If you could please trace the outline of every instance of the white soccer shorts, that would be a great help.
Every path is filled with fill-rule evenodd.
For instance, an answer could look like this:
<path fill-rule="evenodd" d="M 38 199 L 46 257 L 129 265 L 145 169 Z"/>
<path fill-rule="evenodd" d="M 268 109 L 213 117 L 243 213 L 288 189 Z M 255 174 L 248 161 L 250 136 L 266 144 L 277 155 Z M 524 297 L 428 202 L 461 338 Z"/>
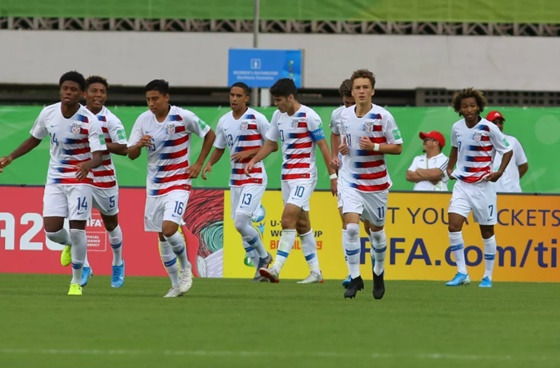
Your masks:
<path fill-rule="evenodd" d="M 231 205 L 231 216 L 233 219 L 236 213 L 242 213 L 252 217 L 254 213 L 258 210 L 261 204 L 261 200 L 266 188 L 266 185 L 247 184 L 247 185 L 231 187 L 230 193 Z"/>
<path fill-rule="evenodd" d="M 145 208 L 144 225 L 145 231 L 150 232 L 162 232 L 163 221 L 170 221 L 181 225 L 183 216 L 185 212 L 190 194 L 190 191 L 180 190 L 175 190 L 161 196 L 151 197 L 147 197 Z"/>
<path fill-rule="evenodd" d="M 362 220 L 368 221 L 372 224 L 379 227 L 384 226 L 386 218 L 388 195 L 389 191 L 385 190 L 377 192 L 362 192 L 347 186 L 342 187 L 340 198 L 342 202 L 343 214 L 348 213 L 356 213 L 361 215 Z"/>
<path fill-rule="evenodd" d="M 62 217 L 71 220 L 86 221 L 91 217 L 92 203 L 92 187 L 87 184 L 46 184 L 43 199 L 43 217 Z"/>
<path fill-rule="evenodd" d="M 93 186 L 92 188 L 93 206 L 99 210 L 103 215 L 110 216 L 116 215 L 119 212 L 118 207 L 118 198 L 119 200 L 118 191 L 118 187 L 106 188 L 101 188 Z"/>
<path fill-rule="evenodd" d="M 497 197 L 494 185 L 490 182 L 468 183 L 458 180 L 454 186 L 448 210 L 448 213 L 456 213 L 466 218 L 472 210 L 475 221 L 482 225 L 495 225 L 497 222 Z"/>
<path fill-rule="evenodd" d="M 286 180 L 281 182 L 281 187 L 282 195 L 284 204 L 290 203 L 295 205 L 299 207 L 304 211 L 309 211 L 310 209 L 309 201 L 312 194 L 316 186 L 316 180 Z"/>

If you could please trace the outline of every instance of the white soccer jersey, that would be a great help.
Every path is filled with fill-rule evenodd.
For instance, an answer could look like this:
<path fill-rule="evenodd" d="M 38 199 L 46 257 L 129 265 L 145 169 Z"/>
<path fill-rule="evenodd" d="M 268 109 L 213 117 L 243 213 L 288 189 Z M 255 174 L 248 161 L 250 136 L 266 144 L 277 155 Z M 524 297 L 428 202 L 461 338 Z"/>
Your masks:
<path fill-rule="evenodd" d="M 87 178 L 81 181 L 77 180 L 75 176 L 78 169 L 76 165 L 92 158 L 91 152 L 106 150 L 102 128 L 96 117 L 85 107 L 80 105 L 79 109 L 71 118 L 67 119 L 62 114 L 60 102 L 43 108 L 29 133 L 34 137 L 41 140 L 47 135 L 50 135 L 50 158 L 46 184 L 92 184 L 94 175 L 90 172 Z"/>
<path fill-rule="evenodd" d="M 527 158 L 520 142 L 515 137 L 507 135 L 504 135 L 513 150 L 513 155 L 502 176 L 496 181 L 495 186 L 497 192 L 522 192 L 520 184 L 519 170 L 517 166 L 527 163 Z M 494 158 L 493 165 L 493 171 L 497 171 L 501 164 L 503 155 L 497 152 Z"/>
<path fill-rule="evenodd" d="M 383 154 L 378 152 L 360 149 L 359 142 L 362 137 L 368 137 L 372 143 L 402 144 L 403 142 L 399 129 L 392 115 L 385 109 L 372 103 L 370 111 L 360 118 L 355 115 L 355 106 L 351 106 L 343 110 L 341 114 L 341 124 L 338 128 L 334 126 L 334 133 L 343 135 L 340 139 L 344 139 L 350 151 L 349 154 L 343 156 L 343 165 L 340 173 L 345 185 L 364 192 L 374 192 L 386 190 L 392 185 Z"/>
<path fill-rule="evenodd" d="M 347 107 L 344 106 L 340 106 L 332 112 L 331 117 L 330 129 L 334 132 L 334 131 L 339 132 L 340 130 L 341 119 L 341 115 L 342 111 Z M 340 152 L 338 154 L 339 166 L 338 170 L 340 170 L 342 166 L 342 162 L 343 156 Z"/>
<path fill-rule="evenodd" d="M 415 183 L 413 190 L 418 191 L 448 191 L 447 183 L 448 179 L 446 172 L 448 162 L 448 158 L 445 154 L 441 153 L 428 159 L 426 154 L 420 155 L 415 157 L 412 162 L 410 167 L 407 169 L 410 171 L 415 171 L 420 168 L 421 169 L 431 169 L 435 168 L 440 169 L 443 173 L 443 178 L 435 185 L 430 182 L 426 180 Z"/>
<path fill-rule="evenodd" d="M 318 114 L 314 110 L 302 104 L 301 107 L 291 116 L 286 113 L 281 113 L 278 109 L 274 112 L 266 138 L 272 141 L 281 140 L 282 144 L 283 163 L 282 168 L 282 180 L 308 179 L 317 180 L 317 173 L 315 153 L 316 142 L 324 139 L 324 133 L 322 127 L 322 122 Z"/>
<path fill-rule="evenodd" d="M 492 123 L 485 119 L 481 119 L 474 127 L 468 128 L 463 118 L 454 124 L 452 128 L 451 138 L 453 147 L 457 147 L 458 150 L 456 167 L 452 174 L 456 179 L 469 183 L 473 183 L 481 181 L 485 176 L 491 172 L 491 167 L 493 158 L 496 152 L 504 153 L 509 152 L 511 148 L 505 137 L 497 127 Z"/>
<path fill-rule="evenodd" d="M 127 139 L 123 124 L 121 122 L 113 113 L 104 106 L 98 114 L 96 114 L 97 120 L 101 123 L 103 132 L 105 136 L 105 142 L 110 143 L 127 144 Z M 111 188 L 117 186 L 115 167 L 112 161 L 110 151 L 106 150 L 103 153 L 103 161 L 99 167 L 92 169 L 93 175 L 93 186 L 101 188 Z"/>
<path fill-rule="evenodd" d="M 192 112 L 172 105 L 168 114 L 164 121 L 160 123 L 151 111 L 144 112 L 138 117 L 133 127 L 128 144 L 129 147 L 136 145 L 144 135 L 151 135 L 153 144 L 148 148 L 148 159 L 147 196 L 160 196 L 175 190 L 191 190 L 191 180 L 186 170 L 189 166 L 190 144 L 190 137 L 193 132 L 202 138 L 208 133 L 210 127 L 196 115 Z"/>
<path fill-rule="evenodd" d="M 232 110 L 222 116 L 218 122 L 216 129 L 216 138 L 214 145 L 216 148 L 223 149 L 227 146 L 229 149 L 231 165 L 230 186 L 241 186 L 247 184 L 267 184 L 267 176 L 263 162 L 261 161 L 256 164 L 251 172 L 251 177 L 247 177 L 244 172 L 244 167 L 251 158 L 238 162 L 234 162 L 231 158 L 232 155 L 239 152 L 259 148 L 263 145 L 265 136 L 269 126 L 269 124 L 265 116 L 250 107 L 239 119 L 234 119 Z"/>

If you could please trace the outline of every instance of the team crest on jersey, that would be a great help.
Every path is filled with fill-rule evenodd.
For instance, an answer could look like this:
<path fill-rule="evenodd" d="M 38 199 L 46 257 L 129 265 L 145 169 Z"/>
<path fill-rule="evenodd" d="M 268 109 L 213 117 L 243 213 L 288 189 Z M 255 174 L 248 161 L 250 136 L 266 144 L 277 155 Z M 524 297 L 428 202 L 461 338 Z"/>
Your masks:
<path fill-rule="evenodd" d="M 297 118 L 293 118 L 292 121 L 292 128 L 294 128 L 294 129 L 298 127 L 299 121 L 299 119 Z"/>
<path fill-rule="evenodd" d="M 244 131 L 248 130 L 249 122 L 250 121 L 243 121 L 241 124 L 241 130 Z"/>
<path fill-rule="evenodd" d="M 374 130 L 374 122 L 372 121 L 366 121 L 364 124 L 364 131 L 369 132 L 373 132 Z"/>
<path fill-rule="evenodd" d="M 166 127 L 167 134 L 171 135 L 175 133 L 175 125 L 173 124 L 167 124 Z"/>
<path fill-rule="evenodd" d="M 474 141 L 479 142 L 482 140 L 483 133 L 479 131 L 478 131 L 474 133 L 473 136 Z"/>
<path fill-rule="evenodd" d="M 81 123 L 73 123 L 71 127 L 71 130 L 73 134 L 79 134 L 81 130 Z"/>

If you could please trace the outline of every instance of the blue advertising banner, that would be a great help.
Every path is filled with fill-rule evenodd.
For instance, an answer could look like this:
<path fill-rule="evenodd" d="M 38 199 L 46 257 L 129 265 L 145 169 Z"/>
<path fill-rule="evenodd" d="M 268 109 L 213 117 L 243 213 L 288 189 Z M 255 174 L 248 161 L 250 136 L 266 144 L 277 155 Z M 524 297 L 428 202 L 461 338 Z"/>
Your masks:
<path fill-rule="evenodd" d="M 285 78 L 292 78 L 298 88 L 302 88 L 302 50 L 250 49 L 229 49 L 228 72 L 228 86 L 238 82 L 243 82 L 252 88 L 270 88 L 278 79 Z"/>

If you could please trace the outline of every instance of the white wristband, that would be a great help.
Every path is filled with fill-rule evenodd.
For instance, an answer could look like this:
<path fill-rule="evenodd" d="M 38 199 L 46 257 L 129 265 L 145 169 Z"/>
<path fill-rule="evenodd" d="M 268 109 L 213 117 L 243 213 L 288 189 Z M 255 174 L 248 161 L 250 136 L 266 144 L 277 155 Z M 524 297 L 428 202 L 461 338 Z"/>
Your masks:
<path fill-rule="evenodd" d="M 379 151 L 380 147 L 381 146 L 377 143 L 375 143 L 374 146 L 373 150 L 375 151 Z"/>
<path fill-rule="evenodd" d="M 334 173 L 330 175 L 329 178 L 330 180 L 337 179 L 337 175 L 338 174 Z"/>

